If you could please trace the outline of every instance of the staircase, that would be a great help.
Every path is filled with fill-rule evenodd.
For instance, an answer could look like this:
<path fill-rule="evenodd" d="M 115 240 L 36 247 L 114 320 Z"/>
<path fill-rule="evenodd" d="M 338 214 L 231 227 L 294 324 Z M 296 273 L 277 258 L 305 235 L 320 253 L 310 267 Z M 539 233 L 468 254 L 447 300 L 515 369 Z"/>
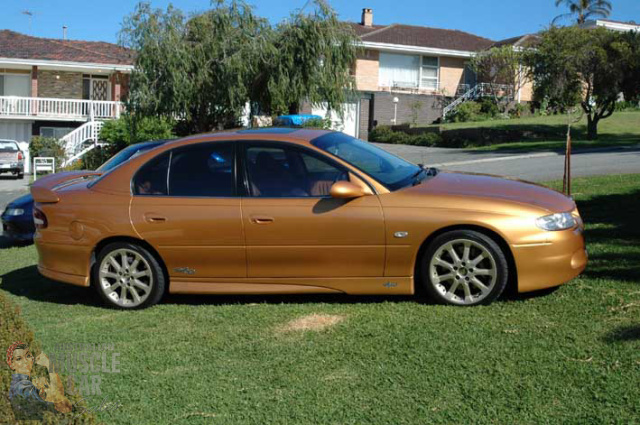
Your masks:
<path fill-rule="evenodd" d="M 66 159 L 62 166 L 65 167 L 99 145 L 99 134 L 103 125 L 103 121 L 88 121 L 59 140 L 64 143 Z"/>
<path fill-rule="evenodd" d="M 508 102 L 512 100 L 514 95 L 512 86 L 508 85 L 483 83 L 479 83 L 472 87 L 457 98 L 450 104 L 443 108 L 443 120 L 451 112 L 455 110 L 458 106 L 467 101 L 472 100 L 476 100 L 480 98 L 489 96 L 499 98 L 505 98 Z"/>

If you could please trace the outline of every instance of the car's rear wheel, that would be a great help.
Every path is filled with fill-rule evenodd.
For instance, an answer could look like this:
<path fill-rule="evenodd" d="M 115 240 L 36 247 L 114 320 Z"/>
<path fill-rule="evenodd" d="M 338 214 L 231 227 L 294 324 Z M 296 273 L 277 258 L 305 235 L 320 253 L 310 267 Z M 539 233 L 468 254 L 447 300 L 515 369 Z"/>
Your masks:
<path fill-rule="evenodd" d="M 504 253 L 497 243 L 489 237 L 481 233 L 470 230 L 457 230 L 442 234 L 435 238 L 424 252 L 419 266 L 421 283 L 431 297 L 439 303 L 462 306 L 485 305 L 489 304 L 499 297 L 506 287 L 508 276 L 508 263 Z"/>
<path fill-rule="evenodd" d="M 161 299 L 166 285 L 164 273 L 156 258 L 145 248 L 136 244 L 125 242 L 116 242 L 106 246 L 99 252 L 94 270 L 93 281 L 95 287 L 102 299 L 110 306 L 122 309 L 134 309 L 145 308 L 155 304 Z"/>

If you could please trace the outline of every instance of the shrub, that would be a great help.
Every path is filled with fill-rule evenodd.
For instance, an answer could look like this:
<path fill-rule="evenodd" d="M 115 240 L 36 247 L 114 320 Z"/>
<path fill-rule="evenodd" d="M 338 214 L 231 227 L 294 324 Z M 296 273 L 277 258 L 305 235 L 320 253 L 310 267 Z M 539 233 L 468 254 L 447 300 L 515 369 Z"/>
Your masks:
<path fill-rule="evenodd" d="M 157 117 L 150 117 L 136 118 L 128 113 L 118 119 L 105 122 L 100 133 L 100 139 L 110 144 L 121 145 L 119 150 L 128 145 L 141 142 L 171 138 L 175 137 L 174 130 L 174 122 L 165 118 Z"/>
<path fill-rule="evenodd" d="M 615 105 L 615 110 L 616 112 L 625 111 L 632 111 L 639 110 L 640 108 L 640 102 L 636 101 L 620 101 L 622 102 L 617 102 Z"/>
<path fill-rule="evenodd" d="M 327 118 L 321 119 L 323 118 L 312 118 L 303 122 L 302 127 L 305 128 L 311 128 L 328 130 L 331 129 L 332 125 L 331 119 Z"/>
<path fill-rule="evenodd" d="M 66 157 L 66 155 L 63 143 L 58 140 L 58 139 L 39 136 L 32 137 L 29 147 L 31 161 L 36 157 L 54 157 L 56 162 L 55 164 L 56 168 L 60 168 Z"/>
<path fill-rule="evenodd" d="M 439 134 L 434 132 L 425 132 L 417 134 L 410 134 L 400 131 L 395 131 L 388 126 L 378 126 L 369 133 L 369 140 L 373 142 L 395 144 L 401 144 L 421 146 L 434 146 L 442 142 Z"/>
<path fill-rule="evenodd" d="M 478 103 L 480 104 L 480 112 L 483 116 L 483 118 L 492 118 L 497 117 L 500 113 L 497 103 L 494 98 L 486 97 L 481 99 Z"/>
<path fill-rule="evenodd" d="M 448 121 L 456 122 L 460 122 L 479 121 L 485 119 L 481 111 L 482 105 L 477 102 L 465 102 L 458 106 L 447 118 Z"/>

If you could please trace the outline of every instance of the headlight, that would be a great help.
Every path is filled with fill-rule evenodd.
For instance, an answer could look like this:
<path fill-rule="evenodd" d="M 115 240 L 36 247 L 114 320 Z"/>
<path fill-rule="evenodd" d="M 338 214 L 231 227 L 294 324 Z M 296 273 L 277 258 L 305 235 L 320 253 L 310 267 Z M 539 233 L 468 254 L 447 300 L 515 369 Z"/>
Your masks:
<path fill-rule="evenodd" d="M 19 216 L 24 214 L 24 209 L 18 208 L 7 208 L 5 212 L 6 215 L 9 216 Z"/>
<path fill-rule="evenodd" d="M 541 217 L 536 219 L 536 223 L 537 227 L 547 231 L 555 231 L 568 229 L 573 227 L 577 224 L 574 218 L 570 213 L 558 213 L 550 215 Z"/>

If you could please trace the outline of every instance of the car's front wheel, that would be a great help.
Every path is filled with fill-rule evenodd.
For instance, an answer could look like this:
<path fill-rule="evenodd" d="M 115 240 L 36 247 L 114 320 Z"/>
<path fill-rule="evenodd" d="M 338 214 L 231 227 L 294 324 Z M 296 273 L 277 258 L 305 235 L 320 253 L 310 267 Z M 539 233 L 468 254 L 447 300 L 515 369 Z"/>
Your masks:
<path fill-rule="evenodd" d="M 429 295 L 436 301 L 440 303 L 463 306 L 486 305 L 497 299 L 506 287 L 509 272 L 508 263 L 502 250 L 494 240 L 484 234 L 470 230 L 458 230 L 445 233 L 435 238 L 424 252 L 420 260 L 420 280 Z"/>
<path fill-rule="evenodd" d="M 166 285 L 164 273 L 156 258 L 145 248 L 136 244 L 125 242 L 115 242 L 104 247 L 99 253 L 93 275 L 93 283 L 101 298 L 110 306 L 122 309 L 132 309 L 145 308 L 155 304 L 161 299 Z"/>

